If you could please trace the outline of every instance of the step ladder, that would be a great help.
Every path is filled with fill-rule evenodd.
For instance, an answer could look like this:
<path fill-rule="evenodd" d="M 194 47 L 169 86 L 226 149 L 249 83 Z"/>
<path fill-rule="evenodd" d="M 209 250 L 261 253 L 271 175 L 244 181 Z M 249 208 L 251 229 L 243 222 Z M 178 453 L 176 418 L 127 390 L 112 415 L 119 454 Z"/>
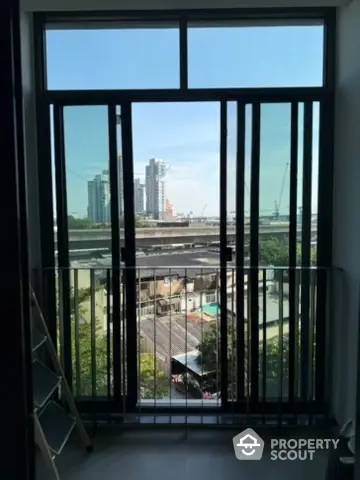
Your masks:
<path fill-rule="evenodd" d="M 71 391 L 65 378 L 63 370 L 47 327 L 46 322 L 34 291 L 30 288 L 30 295 L 32 310 L 32 359 L 33 395 L 33 413 L 35 437 L 35 441 L 43 455 L 46 465 L 53 472 L 55 480 L 61 480 L 55 461 L 57 456 L 60 455 L 75 427 L 88 453 L 92 451 L 93 447 L 76 407 Z M 40 360 L 39 355 L 45 348 L 51 363 L 50 369 Z M 58 402 L 56 396 L 57 392 L 61 392 L 61 398 L 67 403 L 68 411 L 63 408 Z"/>

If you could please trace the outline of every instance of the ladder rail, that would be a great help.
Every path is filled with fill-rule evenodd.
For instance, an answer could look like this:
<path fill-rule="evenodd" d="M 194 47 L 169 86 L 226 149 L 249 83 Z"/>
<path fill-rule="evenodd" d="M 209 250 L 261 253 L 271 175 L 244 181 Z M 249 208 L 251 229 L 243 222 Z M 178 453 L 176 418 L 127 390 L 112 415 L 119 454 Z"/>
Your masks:
<path fill-rule="evenodd" d="M 63 369 L 52 340 L 41 308 L 34 292 L 30 286 L 30 295 L 39 316 L 42 332 L 47 339 L 45 344 L 56 373 L 61 379 L 61 390 L 69 409 L 75 420 L 76 425 L 75 426 L 82 441 L 85 446 L 87 451 L 92 451 L 92 443 L 87 433 L 80 416 L 73 397 L 71 390 L 65 377 Z"/>
<path fill-rule="evenodd" d="M 56 465 L 55 458 L 49 447 L 42 429 L 38 417 L 36 409 L 33 415 L 34 423 L 35 441 L 43 455 L 46 464 L 49 469 L 53 472 L 55 480 L 60 480 L 59 472 Z"/>

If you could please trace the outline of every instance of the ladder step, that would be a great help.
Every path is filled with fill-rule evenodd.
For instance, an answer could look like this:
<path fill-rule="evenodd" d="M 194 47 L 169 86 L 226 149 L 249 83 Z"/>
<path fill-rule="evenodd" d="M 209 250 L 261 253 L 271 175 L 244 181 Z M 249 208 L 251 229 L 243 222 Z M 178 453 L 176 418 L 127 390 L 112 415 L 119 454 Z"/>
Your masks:
<path fill-rule="evenodd" d="M 59 455 L 66 444 L 76 424 L 75 419 L 68 414 L 62 407 L 51 400 L 40 414 L 39 421 L 49 447 L 54 454 Z"/>
<path fill-rule="evenodd" d="M 34 329 L 33 328 L 32 335 L 32 351 L 34 352 L 44 344 L 47 339 L 45 335 L 41 334 L 38 330 Z"/>
<path fill-rule="evenodd" d="M 38 408 L 42 408 L 56 390 L 62 380 L 53 372 L 42 363 L 39 360 L 34 361 L 32 366 L 33 380 L 33 396 L 35 404 Z"/>

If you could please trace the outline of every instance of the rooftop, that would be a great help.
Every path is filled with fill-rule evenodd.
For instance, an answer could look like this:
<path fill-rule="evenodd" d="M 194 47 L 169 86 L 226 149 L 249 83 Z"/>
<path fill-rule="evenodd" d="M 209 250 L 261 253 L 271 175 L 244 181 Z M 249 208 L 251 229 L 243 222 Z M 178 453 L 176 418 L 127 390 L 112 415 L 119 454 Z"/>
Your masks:
<path fill-rule="evenodd" d="M 206 372 L 201 364 L 198 359 L 200 351 L 196 350 L 192 350 L 194 351 L 189 351 L 186 353 L 181 354 L 173 356 L 172 358 L 186 367 L 196 374 L 201 375 L 208 373 L 209 372 Z"/>
<path fill-rule="evenodd" d="M 196 322 L 191 320 L 192 311 L 187 314 L 183 313 L 174 313 L 164 316 L 152 315 L 140 322 L 141 333 L 156 344 L 156 351 L 159 355 L 167 357 L 181 355 L 196 350 L 207 331 L 214 322 L 220 323 L 220 317 L 214 317 L 213 321 Z M 266 322 L 267 328 L 278 323 L 280 316 L 280 302 L 276 295 L 267 294 L 266 299 Z M 259 326 L 263 325 L 264 320 L 263 303 L 263 296 L 259 294 Z M 287 323 L 289 314 L 289 301 L 284 297 L 283 304 L 283 321 Z M 244 299 L 244 315 L 247 319 L 247 296 Z M 232 301 L 228 305 L 230 315 L 231 315 Z M 234 312 L 236 315 L 236 310 L 234 307 Z"/>
<path fill-rule="evenodd" d="M 216 271 L 220 266 L 220 254 L 208 248 L 199 248 L 195 249 L 174 251 L 170 253 L 166 252 L 157 252 L 142 256 L 136 257 L 136 264 L 138 268 L 138 273 L 142 278 L 154 276 L 154 270 L 157 276 L 166 275 L 177 275 L 184 276 L 186 268 L 189 268 L 189 274 L 198 275 L 211 271 Z M 72 262 L 72 268 L 85 269 L 91 267 L 100 269 L 102 268 L 106 269 L 112 266 L 112 261 L 111 256 L 102 256 L 89 260 L 81 260 Z M 232 262 L 228 262 L 227 265 L 230 268 L 235 268 L 235 257 Z M 124 263 L 120 264 L 125 267 Z"/>
<path fill-rule="evenodd" d="M 182 354 L 187 351 L 195 350 L 209 327 L 209 323 L 197 323 L 190 321 L 186 321 L 186 315 L 181 313 L 164 316 L 150 316 L 146 319 L 141 321 L 140 326 L 142 335 L 146 335 L 146 337 L 156 344 L 156 352 L 161 355 L 167 357 Z"/>
<path fill-rule="evenodd" d="M 258 298 L 259 310 L 259 325 L 262 325 L 265 317 L 267 325 L 278 321 L 281 315 L 280 314 L 281 303 L 277 294 L 266 293 L 266 297 L 265 314 L 264 316 L 264 298 L 262 294 L 259 294 Z M 288 299 L 284 296 L 282 304 L 282 316 L 283 320 L 288 319 L 289 315 L 289 303 Z M 250 306 L 250 301 L 248 296 L 244 296 L 244 318 L 247 319 Z M 236 316 L 236 304 L 235 300 L 233 301 L 229 301 L 227 306 L 229 311 L 233 311 Z"/>

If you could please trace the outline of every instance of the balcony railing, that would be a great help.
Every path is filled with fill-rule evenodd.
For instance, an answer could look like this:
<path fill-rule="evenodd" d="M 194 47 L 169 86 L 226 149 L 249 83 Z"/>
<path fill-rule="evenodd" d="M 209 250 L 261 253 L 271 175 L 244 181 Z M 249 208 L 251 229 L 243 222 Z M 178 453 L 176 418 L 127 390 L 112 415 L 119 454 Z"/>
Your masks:
<path fill-rule="evenodd" d="M 75 268 L 42 271 L 43 298 L 54 298 L 53 306 L 47 301 L 48 322 L 56 322 L 52 329 L 57 335 L 57 345 L 76 398 L 83 409 L 118 413 L 124 416 L 132 414 L 183 414 L 187 412 L 206 414 L 213 411 L 232 417 L 242 414 L 274 415 L 278 418 L 325 415 L 327 406 L 327 386 L 326 357 L 329 351 L 327 339 L 331 323 L 329 303 L 333 289 L 341 289 L 341 272 L 332 269 L 306 268 L 246 268 L 239 270 L 228 268 L 225 275 L 220 273 L 220 268 L 138 268 L 132 277 L 128 275 L 130 269 Z M 53 284 L 55 295 L 48 295 Z M 135 279 L 135 284 L 129 283 L 129 277 Z"/>

